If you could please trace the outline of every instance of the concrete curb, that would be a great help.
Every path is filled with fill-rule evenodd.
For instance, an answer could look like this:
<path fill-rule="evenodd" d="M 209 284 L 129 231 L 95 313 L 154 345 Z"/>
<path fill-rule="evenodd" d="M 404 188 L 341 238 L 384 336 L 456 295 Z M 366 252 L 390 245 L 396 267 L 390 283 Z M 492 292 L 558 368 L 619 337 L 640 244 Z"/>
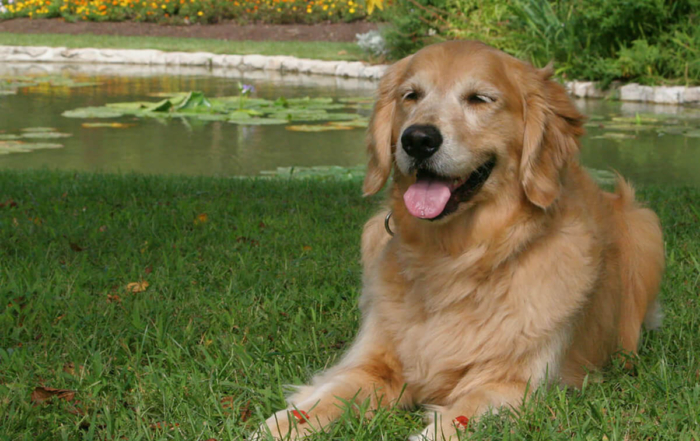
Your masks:
<path fill-rule="evenodd" d="M 570 94 L 578 98 L 612 99 L 616 100 L 632 102 L 640 102 L 662 104 L 674 104 L 678 105 L 687 104 L 700 103 L 700 87 L 668 86 L 645 86 L 634 83 L 624 85 L 614 84 L 607 90 L 603 91 L 593 82 L 574 81 L 565 83 L 565 85 Z"/>
<path fill-rule="evenodd" d="M 63 47 L 0 46 L 0 63 L 20 62 L 108 64 L 163 66 L 195 66 L 211 68 L 232 69 L 243 71 L 261 70 L 331 76 L 372 80 L 380 80 L 388 65 L 369 65 L 363 62 L 329 61 L 282 56 L 244 55 L 222 55 L 204 52 L 165 52 L 157 50 L 104 49 L 84 48 L 70 49 Z M 685 104 L 700 103 L 700 87 L 666 86 L 644 86 L 634 83 L 624 85 L 614 84 L 606 91 L 600 90 L 595 82 L 579 81 L 564 83 L 570 94 L 578 98 L 613 99 L 623 101 L 668 104 Z"/>
<path fill-rule="evenodd" d="M 202 52 L 166 52 L 155 50 L 104 49 L 84 48 L 70 49 L 62 47 L 0 46 L 0 62 L 93 63 L 105 64 L 191 66 L 202 66 L 214 68 L 233 68 L 241 71 L 256 70 L 274 70 L 283 72 L 325 75 L 373 80 L 380 79 L 387 66 L 382 65 L 374 66 L 359 62 L 335 61 L 326 61 L 285 56 L 242 55 L 224 55 Z"/>

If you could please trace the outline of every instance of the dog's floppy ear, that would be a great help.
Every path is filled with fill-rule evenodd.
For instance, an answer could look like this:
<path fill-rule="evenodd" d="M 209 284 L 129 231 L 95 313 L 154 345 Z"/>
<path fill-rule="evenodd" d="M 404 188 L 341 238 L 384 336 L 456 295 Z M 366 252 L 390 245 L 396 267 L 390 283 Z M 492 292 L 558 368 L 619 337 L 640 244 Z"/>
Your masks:
<path fill-rule="evenodd" d="M 392 150 L 394 143 L 392 138 L 393 127 L 392 129 L 396 102 L 396 88 L 402 76 L 411 57 L 407 57 L 397 62 L 388 68 L 381 80 L 378 90 L 378 95 L 368 129 L 366 142 L 369 159 L 363 187 L 363 192 L 365 196 L 376 194 L 385 184 L 391 171 L 392 163 Z"/>
<path fill-rule="evenodd" d="M 551 80 L 553 69 L 551 64 L 546 67 L 536 71 L 534 85 L 526 95 L 525 125 L 522 155 L 520 169 L 521 182 L 527 198 L 534 204 L 542 208 L 548 208 L 557 198 L 561 190 L 561 172 L 568 162 L 575 157 L 579 150 L 579 138 L 584 132 L 583 125 L 585 118 L 575 107 L 563 86 Z"/>

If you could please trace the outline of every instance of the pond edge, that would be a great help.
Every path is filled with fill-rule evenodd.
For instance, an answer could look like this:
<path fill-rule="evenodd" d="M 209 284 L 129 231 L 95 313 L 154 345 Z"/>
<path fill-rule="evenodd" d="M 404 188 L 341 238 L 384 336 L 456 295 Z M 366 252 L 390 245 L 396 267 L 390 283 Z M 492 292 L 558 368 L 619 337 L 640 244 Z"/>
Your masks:
<path fill-rule="evenodd" d="M 195 66 L 214 68 L 229 68 L 243 71 L 262 70 L 353 78 L 372 80 L 379 80 L 389 65 L 371 65 L 358 61 L 328 61 L 280 55 L 276 56 L 216 54 L 205 52 L 170 52 L 148 49 L 109 49 L 24 46 L 8 46 L 0 45 L 0 63 L 22 62 L 108 64 Z M 572 96 L 579 98 L 610 99 L 623 101 L 665 104 L 687 104 L 700 103 L 700 87 L 670 86 L 646 86 L 635 83 L 625 84 L 614 84 L 606 90 L 602 90 L 594 81 L 570 81 L 565 83 L 566 88 Z"/>

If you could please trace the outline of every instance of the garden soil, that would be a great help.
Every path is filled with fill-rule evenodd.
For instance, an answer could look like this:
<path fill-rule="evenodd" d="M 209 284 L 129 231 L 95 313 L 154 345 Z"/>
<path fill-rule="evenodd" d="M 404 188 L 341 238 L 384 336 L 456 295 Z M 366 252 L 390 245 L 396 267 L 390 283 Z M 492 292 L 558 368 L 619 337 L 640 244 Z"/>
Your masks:
<path fill-rule="evenodd" d="M 21 33 L 90 34 L 103 35 L 201 38 L 239 41 L 245 40 L 260 41 L 312 41 L 355 42 L 356 34 L 378 29 L 378 24 L 365 22 L 339 23 L 326 23 L 310 25 L 278 25 L 264 24 L 242 25 L 232 22 L 204 25 L 188 25 L 176 26 L 137 22 L 81 22 L 71 23 L 58 19 L 29 19 L 19 18 L 0 22 L 0 32 Z"/>

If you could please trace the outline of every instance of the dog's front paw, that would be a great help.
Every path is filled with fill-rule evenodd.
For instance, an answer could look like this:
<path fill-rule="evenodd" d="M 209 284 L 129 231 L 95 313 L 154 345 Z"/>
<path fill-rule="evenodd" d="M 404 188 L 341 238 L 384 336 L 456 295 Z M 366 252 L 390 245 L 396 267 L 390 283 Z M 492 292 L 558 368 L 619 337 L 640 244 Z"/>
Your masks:
<path fill-rule="evenodd" d="M 458 432 L 468 427 L 469 419 L 464 416 L 459 416 L 452 420 L 445 421 L 442 414 L 434 414 L 429 425 L 420 433 L 409 437 L 409 441 L 458 441 L 459 437 Z"/>
<path fill-rule="evenodd" d="M 312 422 L 307 413 L 301 410 L 291 409 L 286 409 L 277 412 L 270 417 L 252 434 L 247 438 L 251 441 L 278 440 L 287 440 L 291 441 L 301 439 L 318 431 Z"/>

